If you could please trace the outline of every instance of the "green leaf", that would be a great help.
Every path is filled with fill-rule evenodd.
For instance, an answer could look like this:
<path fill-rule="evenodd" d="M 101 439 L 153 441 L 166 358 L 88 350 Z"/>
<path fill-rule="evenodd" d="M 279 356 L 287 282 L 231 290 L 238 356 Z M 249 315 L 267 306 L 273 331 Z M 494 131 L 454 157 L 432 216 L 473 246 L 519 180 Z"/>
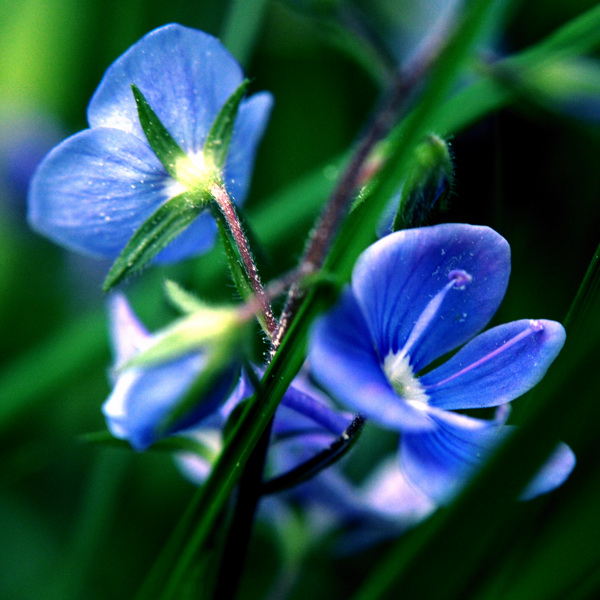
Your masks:
<path fill-rule="evenodd" d="M 224 354 L 238 346 L 245 331 L 245 323 L 241 320 L 237 309 L 233 307 L 203 305 L 200 309 L 175 321 L 163 329 L 154 336 L 152 344 L 137 354 L 123 365 L 119 365 L 119 371 L 135 366 L 146 367 L 176 359 L 186 354 L 197 351 L 215 352 L 215 349 Z"/>
<path fill-rule="evenodd" d="M 222 170 L 225 164 L 239 106 L 242 99 L 249 84 L 249 80 L 244 80 L 236 90 L 232 94 L 224 104 L 212 125 L 205 142 L 203 153 L 206 161 L 218 171 Z"/>
<path fill-rule="evenodd" d="M 136 102 L 140 123 L 150 146 L 158 158 L 170 175 L 179 180 L 181 175 L 181 164 L 188 163 L 188 172 L 194 170 L 190 159 L 180 147 L 162 123 L 147 101 L 143 94 L 136 85 L 132 84 L 131 88 Z"/>
<path fill-rule="evenodd" d="M 166 438 L 162 439 L 153 444 L 147 451 L 165 453 L 171 454 L 184 452 L 195 454 L 207 460 L 212 461 L 215 459 L 215 452 L 199 440 L 188 436 L 181 436 L 173 435 Z M 81 443 L 122 449 L 130 451 L 132 446 L 125 440 L 114 437 L 109 431 L 97 431 L 80 435 L 79 438 Z"/>
<path fill-rule="evenodd" d="M 270 421 L 282 397 L 304 362 L 306 338 L 313 319 L 333 301 L 329 286 L 310 293 L 264 376 L 260 390 L 249 402 L 246 409 L 235 424 L 227 443 L 215 465 L 209 478 L 198 493 L 157 563 L 147 582 L 135 600 L 156 598 L 158 589 L 167 581 L 165 589 L 160 597 L 164 600 L 179 597 L 178 592 L 195 558 L 197 550 L 202 547 L 213 530 L 214 523 L 221 513 L 233 489 L 252 450 Z"/>
<path fill-rule="evenodd" d="M 247 300 L 254 295 L 251 284 L 248 279 L 235 245 L 232 241 L 227 227 L 224 222 L 223 216 L 217 211 L 215 211 L 215 217 L 224 251 L 233 280 L 237 290 L 243 300 Z"/>
<path fill-rule="evenodd" d="M 196 295 L 186 290 L 173 280 L 166 280 L 164 286 L 165 293 L 170 303 L 178 310 L 185 314 L 190 314 L 202 310 L 206 307 L 205 303 L 200 300 Z"/>
<path fill-rule="evenodd" d="M 103 291 L 108 291 L 129 275 L 140 270 L 145 266 L 163 249 L 192 223 L 211 200 L 208 193 L 203 196 L 198 193 L 186 192 L 172 198 L 162 205 L 134 234 L 112 266 L 103 284 Z"/>
<path fill-rule="evenodd" d="M 326 261 L 326 267 L 337 272 L 345 280 L 349 279 L 355 262 L 361 252 L 374 241 L 377 224 L 388 202 L 398 191 L 407 173 L 407 169 L 416 147 L 428 132 L 438 130 L 435 124 L 435 117 L 441 113 L 450 92 L 490 14 L 495 8 L 493 0 L 474 0 L 466 6 L 460 23 L 433 67 L 429 79 L 413 110 L 408 117 L 395 127 L 386 141 L 386 147 L 389 152 L 387 160 L 373 184 L 367 201 L 358 205 L 343 224 Z"/>

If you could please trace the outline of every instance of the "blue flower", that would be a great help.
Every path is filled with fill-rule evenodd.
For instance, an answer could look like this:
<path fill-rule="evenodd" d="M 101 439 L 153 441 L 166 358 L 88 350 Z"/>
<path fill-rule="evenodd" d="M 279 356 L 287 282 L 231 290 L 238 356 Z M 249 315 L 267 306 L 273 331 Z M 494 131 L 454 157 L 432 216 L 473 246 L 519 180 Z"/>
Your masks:
<path fill-rule="evenodd" d="M 353 420 L 353 415 L 333 408 L 329 399 L 309 382 L 305 372 L 301 372 L 286 391 L 275 413 L 271 432 L 272 436 L 268 459 L 270 476 L 277 476 L 289 471 L 326 448 L 344 433 Z M 235 388 L 227 400 L 212 417 L 187 430 L 186 434 L 213 448 L 220 448 L 222 441 L 222 432 L 230 416 L 239 404 L 253 395 L 255 390 L 246 370 L 243 370 Z M 180 458 L 180 465 L 189 479 L 201 484 L 211 470 L 206 459 L 185 452 Z M 265 370 L 255 367 L 256 376 L 260 378 Z"/>
<path fill-rule="evenodd" d="M 135 450 L 145 450 L 159 439 L 194 426 L 213 414 L 230 392 L 235 370 L 235 364 L 219 376 L 209 392 L 195 409 L 185 415 L 165 431 L 160 430 L 163 423 L 201 373 L 208 359 L 202 352 L 194 352 L 157 365 L 147 366 L 132 366 L 117 372 L 112 393 L 102 407 L 109 430 L 115 437 L 128 440 Z M 146 330 L 137 318 L 123 294 L 115 294 L 110 301 L 111 334 L 117 368 L 151 346 L 156 338 Z"/>
<path fill-rule="evenodd" d="M 276 494 L 269 494 L 262 498 L 260 515 L 284 532 L 291 519 L 290 504 L 301 507 L 307 518 L 311 538 L 316 541 L 332 531 L 344 531 L 341 541 L 343 552 L 347 553 L 398 535 L 430 514 L 436 508 L 432 500 L 408 484 L 397 467 L 394 471 L 386 460 L 373 471 L 364 483 L 357 485 L 346 476 L 339 461 L 329 466 L 312 477 Z M 343 435 L 353 420 L 353 415 L 335 408 L 331 400 L 311 383 L 305 370 L 300 372 L 286 392 L 275 414 L 265 471 L 267 480 L 291 471 L 320 453 Z M 223 429 L 228 418 L 241 401 L 251 396 L 255 390 L 246 373 L 242 373 L 238 386 L 217 413 L 185 433 L 206 448 L 205 457 L 189 452 L 180 453 L 176 458 L 179 467 L 185 476 L 195 483 L 202 485 L 210 473 L 213 459 L 220 453 L 223 443 Z"/>
<path fill-rule="evenodd" d="M 448 501 L 507 432 L 505 405 L 534 386 L 542 378 L 564 344 L 565 332 L 559 323 L 546 320 L 519 320 L 481 332 L 498 308 L 506 290 L 510 269 L 510 250 L 507 242 L 490 228 L 458 224 L 447 224 L 396 232 L 376 242 L 361 255 L 355 267 L 350 288 L 345 291 L 338 306 L 320 320 L 314 328 L 310 360 L 316 378 L 335 398 L 381 425 L 402 432 L 399 453 L 401 468 L 409 481 L 436 501 Z M 561 484 L 574 466 L 574 456 L 567 446 L 561 445 L 545 468 L 541 470 L 524 494 L 529 498 Z M 501 406 L 493 420 L 480 419 L 453 411 Z M 439 366 L 436 361 L 461 346 L 460 350 Z"/>
<path fill-rule="evenodd" d="M 203 162 L 202 149 L 210 127 L 225 102 L 243 81 L 242 69 L 218 40 L 202 32 L 171 24 L 150 32 L 128 50 L 110 66 L 89 104 L 87 114 L 90 128 L 68 138 L 48 154 L 36 172 L 29 192 L 29 221 L 36 230 L 66 247 L 93 256 L 113 259 L 118 256 L 134 233 L 164 202 L 183 191 L 183 186 L 170 175 L 149 146 L 140 124 L 131 85 L 135 84 L 178 144 L 198 167 Z M 247 193 L 257 145 L 263 133 L 272 103 L 272 95 L 262 92 L 241 102 L 223 174 L 224 185 L 237 203 L 243 202 Z M 172 262 L 206 251 L 214 242 L 216 226 L 205 211 L 175 240 L 155 257 L 156 262 Z"/>

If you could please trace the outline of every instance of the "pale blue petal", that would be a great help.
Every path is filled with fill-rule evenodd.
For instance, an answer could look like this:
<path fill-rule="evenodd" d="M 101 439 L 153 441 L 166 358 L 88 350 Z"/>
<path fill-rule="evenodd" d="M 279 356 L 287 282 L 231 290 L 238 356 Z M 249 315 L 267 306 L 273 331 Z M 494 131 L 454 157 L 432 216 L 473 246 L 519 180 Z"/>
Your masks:
<path fill-rule="evenodd" d="M 391 351 L 395 353 L 404 347 L 414 327 L 430 303 L 450 282 L 449 275 L 458 270 L 466 271 L 471 277 L 470 283 L 449 290 L 428 325 L 411 346 L 409 354 L 413 371 L 417 372 L 440 356 L 464 343 L 484 327 L 496 311 L 506 290 L 510 269 L 510 249 L 505 239 L 489 228 L 462 224 L 444 224 L 437 226 L 405 230 L 391 234 L 372 245 L 361 255 L 353 272 L 352 287 L 367 322 L 370 334 L 382 359 Z"/>
<path fill-rule="evenodd" d="M 269 118 L 273 103 L 273 96 L 265 91 L 252 96 L 241 103 L 227 157 L 224 173 L 226 188 L 236 204 L 241 205 L 246 198 L 249 187 L 258 145 L 263 135 Z"/>
<path fill-rule="evenodd" d="M 126 371 L 120 375 L 111 394 L 102 407 L 109 429 L 114 436 L 123 439 L 127 439 L 135 450 L 144 450 L 158 439 L 158 428 L 200 373 L 204 360 L 200 355 L 192 355 L 161 365 L 146 369 L 134 368 Z M 207 414 L 215 408 L 212 402 L 201 405 Z"/>
<path fill-rule="evenodd" d="M 131 47 L 110 66 L 90 102 L 88 109 L 88 120 L 91 127 L 109 127 L 131 132 L 144 140 L 131 87 L 133 83 L 140 89 L 161 121 L 185 151 L 192 153 L 200 151 L 210 127 L 223 104 L 243 80 L 242 72 L 236 61 L 217 39 L 200 31 L 174 24 L 170 24 L 151 31 Z"/>
<path fill-rule="evenodd" d="M 429 397 L 429 405 L 445 409 L 465 409 L 495 406 L 506 403 L 525 393 L 539 382 L 560 351 L 565 341 L 565 330 L 558 322 L 543 320 L 535 321 L 521 320 L 493 328 L 476 337 L 445 363 L 419 379 Z"/>
<path fill-rule="evenodd" d="M 292 431 L 318 427 L 329 433 L 339 436 L 348 428 L 353 419 L 353 415 L 346 412 L 341 412 L 332 408 L 327 402 L 322 399 L 322 395 L 315 389 L 311 389 L 306 382 L 299 381 L 298 376 L 286 392 L 276 413 L 274 424 L 274 433 L 288 433 Z"/>
<path fill-rule="evenodd" d="M 171 179 L 149 147 L 134 136 L 114 129 L 84 130 L 67 139 L 48 154 L 34 175 L 29 194 L 28 219 L 33 228 L 66 247 L 97 257 L 116 258 L 137 229 L 168 197 L 166 189 Z"/>
<path fill-rule="evenodd" d="M 121 365 L 132 358 L 136 354 L 149 345 L 152 341 L 152 336 L 136 316 L 124 295 L 120 293 L 115 293 L 110 297 L 109 304 L 110 336 L 116 365 Z"/>
<path fill-rule="evenodd" d="M 459 414 L 440 411 L 430 415 L 435 428 L 429 431 L 403 433 L 400 442 L 400 463 L 409 481 L 429 497 L 440 503 L 449 502 L 470 478 L 491 452 L 505 437 L 511 430 L 500 420 L 480 420 Z"/>
<path fill-rule="evenodd" d="M 570 447 L 563 443 L 560 443 L 552 454 L 537 473 L 520 496 L 520 500 L 530 500 L 542 494 L 547 493 L 562 485 L 569 476 L 574 468 L 576 463 L 576 457 Z"/>
<path fill-rule="evenodd" d="M 397 429 L 405 429 L 431 427 L 431 423 L 425 414 L 411 407 L 397 395 L 385 376 L 362 314 L 351 292 L 347 290 L 343 295 L 339 305 L 318 321 L 313 331 L 309 361 L 311 369 L 317 381 L 333 396 L 347 407 L 383 425 Z"/>

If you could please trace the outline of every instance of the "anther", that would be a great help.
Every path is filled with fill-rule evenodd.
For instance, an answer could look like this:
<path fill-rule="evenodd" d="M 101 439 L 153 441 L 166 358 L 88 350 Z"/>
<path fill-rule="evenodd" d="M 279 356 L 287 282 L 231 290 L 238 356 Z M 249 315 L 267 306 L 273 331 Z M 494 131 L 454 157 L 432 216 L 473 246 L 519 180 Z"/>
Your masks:
<path fill-rule="evenodd" d="M 543 325 L 540 321 L 536 319 L 533 319 L 529 321 L 529 325 L 532 330 L 536 332 L 539 332 L 544 330 L 544 326 Z"/>
<path fill-rule="evenodd" d="M 472 281 L 472 277 L 467 271 L 456 269 L 449 272 L 448 277 L 451 281 L 454 281 L 454 289 L 463 289 Z"/>

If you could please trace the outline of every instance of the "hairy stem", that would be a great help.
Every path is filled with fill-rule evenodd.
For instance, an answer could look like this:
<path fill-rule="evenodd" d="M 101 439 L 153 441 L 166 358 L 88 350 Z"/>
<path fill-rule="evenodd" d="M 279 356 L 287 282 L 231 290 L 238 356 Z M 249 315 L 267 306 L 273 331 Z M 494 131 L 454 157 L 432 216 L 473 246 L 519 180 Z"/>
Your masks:
<path fill-rule="evenodd" d="M 301 271 L 308 274 L 316 272 L 321 268 L 341 223 L 349 211 L 356 192 L 369 176 L 368 161 L 377 143 L 383 139 L 397 122 L 411 107 L 417 89 L 448 40 L 448 31 L 444 31 L 403 69 L 398 71 L 370 125 L 358 143 L 350 161 L 333 191 L 309 240 L 299 267 Z M 299 308 L 304 296 L 305 291 L 300 285 L 294 285 L 290 289 L 280 320 L 279 325 L 272 340 L 271 357 L 274 355 Z"/>
<path fill-rule="evenodd" d="M 224 187 L 218 184 L 213 184 L 210 189 L 212 195 L 227 223 L 237 247 L 247 275 L 264 318 L 268 332 L 271 337 L 275 334 L 278 328 L 278 324 L 273 314 L 267 295 L 261 282 L 259 274 L 253 259 L 247 239 L 234 206 L 229 196 Z"/>

